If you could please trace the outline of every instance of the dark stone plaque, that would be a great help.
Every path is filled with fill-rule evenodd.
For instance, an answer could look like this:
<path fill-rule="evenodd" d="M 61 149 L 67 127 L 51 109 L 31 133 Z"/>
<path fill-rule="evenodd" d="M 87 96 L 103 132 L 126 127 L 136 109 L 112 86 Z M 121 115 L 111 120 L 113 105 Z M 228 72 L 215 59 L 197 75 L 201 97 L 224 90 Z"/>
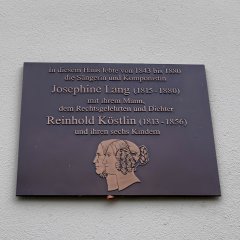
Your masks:
<path fill-rule="evenodd" d="M 100 195 L 167 195 L 220 196 L 220 190 L 218 173 L 206 80 L 204 65 L 140 64 L 77 63 L 24 63 L 20 136 L 17 187 L 17 195 L 77 195 L 81 196 Z"/>

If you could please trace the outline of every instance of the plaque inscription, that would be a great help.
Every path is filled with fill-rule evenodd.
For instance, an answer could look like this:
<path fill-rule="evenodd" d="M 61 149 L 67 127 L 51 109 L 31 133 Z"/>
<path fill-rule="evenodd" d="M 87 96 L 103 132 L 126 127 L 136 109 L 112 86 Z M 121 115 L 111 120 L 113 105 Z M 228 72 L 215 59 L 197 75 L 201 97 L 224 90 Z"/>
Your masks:
<path fill-rule="evenodd" d="M 24 63 L 24 69 L 20 137 L 17 188 L 17 195 L 106 195 L 110 193 L 116 195 L 197 195 L 220 196 L 220 190 L 215 150 L 204 65 L 134 64 L 82 63 Z"/>

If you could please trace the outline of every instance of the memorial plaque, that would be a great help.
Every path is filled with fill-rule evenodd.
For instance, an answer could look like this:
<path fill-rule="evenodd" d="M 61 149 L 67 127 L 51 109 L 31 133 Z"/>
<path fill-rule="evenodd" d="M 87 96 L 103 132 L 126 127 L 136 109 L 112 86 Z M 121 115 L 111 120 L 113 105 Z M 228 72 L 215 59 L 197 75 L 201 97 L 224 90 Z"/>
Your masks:
<path fill-rule="evenodd" d="M 99 195 L 150 196 L 188 195 L 195 196 L 220 196 L 220 189 L 211 118 L 204 65 L 143 64 L 78 63 L 24 63 L 22 100 L 17 187 L 17 195 L 23 196 L 32 195 L 62 195 L 95 196 Z"/>

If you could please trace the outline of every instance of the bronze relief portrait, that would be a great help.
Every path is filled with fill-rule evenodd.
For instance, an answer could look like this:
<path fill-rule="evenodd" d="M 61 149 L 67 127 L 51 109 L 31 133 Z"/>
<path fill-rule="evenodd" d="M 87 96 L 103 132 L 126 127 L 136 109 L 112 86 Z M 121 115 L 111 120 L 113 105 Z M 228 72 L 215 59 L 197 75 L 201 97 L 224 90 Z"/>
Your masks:
<path fill-rule="evenodd" d="M 111 139 L 109 140 L 103 141 L 99 144 L 97 149 L 96 156 L 93 162 L 95 164 L 96 172 L 100 177 L 106 178 L 108 189 L 108 191 L 116 190 L 120 191 L 130 186 L 135 183 L 141 183 L 140 179 L 135 174 L 137 167 L 147 164 L 149 160 L 147 148 L 144 146 L 138 146 L 134 143 L 126 140 Z"/>

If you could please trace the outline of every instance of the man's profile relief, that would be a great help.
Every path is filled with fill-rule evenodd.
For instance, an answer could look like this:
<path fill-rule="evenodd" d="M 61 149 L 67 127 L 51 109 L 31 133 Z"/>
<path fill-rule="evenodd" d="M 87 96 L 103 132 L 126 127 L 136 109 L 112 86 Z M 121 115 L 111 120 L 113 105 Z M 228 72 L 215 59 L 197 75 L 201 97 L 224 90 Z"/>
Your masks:
<path fill-rule="evenodd" d="M 96 172 L 100 177 L 106 178 L 108 189 L 108 191 L 118 190 L 120 191 L 126 188 L 135 183 L 141 182 L 135 174 L 137 167 L 144 165 L 149 161 L 147 148 L 144 146 L 138 146 L 132 142 L 125 140 L 111 139 L 109 140 L 103 141 L 99 144 L 97 149 L 96 156 L 93 162 L 96 168 Z"/>

